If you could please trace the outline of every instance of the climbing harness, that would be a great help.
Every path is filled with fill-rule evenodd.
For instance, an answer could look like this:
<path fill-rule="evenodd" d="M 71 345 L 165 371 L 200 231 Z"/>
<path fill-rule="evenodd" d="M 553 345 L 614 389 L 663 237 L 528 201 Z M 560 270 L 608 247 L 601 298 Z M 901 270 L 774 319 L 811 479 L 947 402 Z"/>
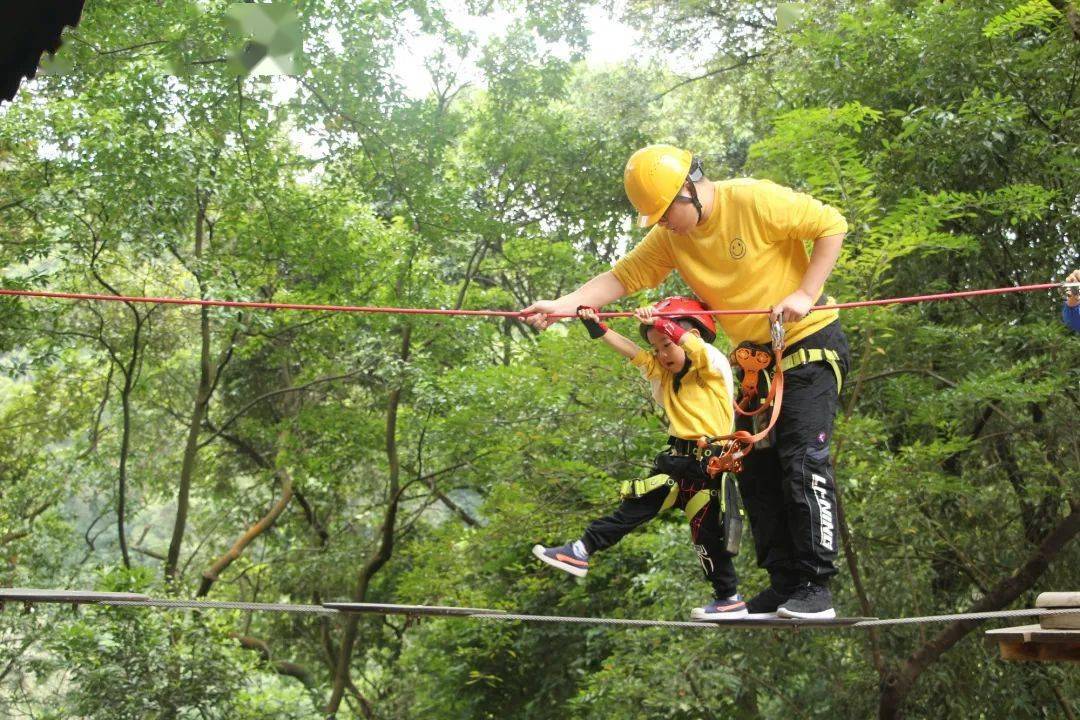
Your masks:
<path fill-rule="evenodd" d="M 679 490 L 677 481 L 669 475 L 661 473 L 642 479 L 623 481 L 620 486 L 620 495 L 623 499 L 641 497 L 657 489 L 666 485 L 671 489 L 661 507 L 661 511 L 666 510 L 673 506 L 677 501 Z"/>
<path fill-rule="evenodd" d="M 787 371 L 803 365 L 815 362 L 825 362 L 832 368 L 837 384 L 837 395 L 842 390 L 843 380 L 842 371 L 840 365 L 840 356 L 835 350 L 819 348 L 801 348 L 782 358 L 780 366 L 782 371 Z"/>
<path fill-rule="evenodd" d="M 765 346 L 745 340 L 732 353 L 730 358 L 742 371 L 742 375 L 739 399 L 735 404 L 735 410 L 739 415 L 754 416 L 766 410 L 771 404 L 773 389 L 766 371 L 772 367 L 774 357 Z M 770 387 L 767 397 L 753 410 L 749 409 L 758 398 L 758 390 L 762 375 Z"/>
<path fill-rule="evenodd" d="M 699 447 L 712 449 L 712 454 L 707 469 L 711 476 L 726 472 L 739 473 L 742 469 L 742 459 L 755 447 L 762 448 L 768 445 L 770 435 L 779 419 L 782 403 L 785 372 L 809 363 L 825 362 L 832 368 L 837 384 L 837 394 L 841 392 L 843 379 L 839 355 L 835 350 L 819 348 L 798 348 L 785 357 L 785 338 L 783 324 L 777 320 L 770 325 L 771 347 L 744 341 L 730 354 L 731 361 L 740 368 L 742 375 L 739 398 L 734 405 L 735 414 L 753 418 L 753 432 L 739 430 L 726 435 L 700 438 Z M 759 388 L 762 381 L 768 386 L 767 394 L 761 398 Z M 765 410 L 771 410 L 767 424 L 762 418 Z"/>
<path fill-rule="evenodd" d="M 708 463 L 712 458 L 713 446 L 700 447 L 698 442 L 673 437 L 668 440 L 671 447 L 666 454 L 672 457 L 693 458 L 696 462 L 706 464 L 707 483 L 699 488 L 689 482 L 683 483 L 669 473 L 659 472 L 643 479 L 625 480 L 620 484 L 620 495 L 623 499 L 641 497 L 667 485 L 669 490 L 661 506 L 660 511 L 669 509 L 679 503 L 680 492 L 693 493 L 681 507 L 695 534 L 695 519 L 714 498 L 719 504 L 720 525 L 723 533 L 725 550 L 732 555 L 737 555 L 741 541 L 745 517 L 735 478 L 731 473 L 713 474 L 708 473 Z M 663 469 L 662 461 L 659 457 L 654 466 L 657 470 Z"/>

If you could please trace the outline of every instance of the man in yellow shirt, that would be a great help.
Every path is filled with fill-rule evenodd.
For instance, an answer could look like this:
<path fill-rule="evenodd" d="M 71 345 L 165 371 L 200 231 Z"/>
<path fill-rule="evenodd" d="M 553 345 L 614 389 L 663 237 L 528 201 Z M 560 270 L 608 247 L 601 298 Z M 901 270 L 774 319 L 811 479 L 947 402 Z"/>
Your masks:
<path fill-rule="evenodd" d="M 758 564 L 769 572 L 770 586 L 746 603 L 751 617 L 835 618 L 828 581 L 836 572 L 837 539 L 835 489 L 828 449 L 842 378 L 850 362 L 848 347 L 835 310 L 809 312 L 822 296 L 824 284 L 839 255 L 848 224 L 839 212 L 809 196 L 764 180 L 742 179 L 714 182 L 704 176 L 699 162 L 689 152 L 669 145 L 652 145 L 635 152 L 626 165 L 623 184 L 643 227 L 653 226 L 645 239 L 608 271 L 558 299 L 537 301 L 522 311 L 530 325 L 542 330 L 556 320 L 549 315 L 570 315 L 581 305 L 599 307 L 646 287 L 657 287 L 674 269 L 712 310 L 772 308 L 771 318 L 760 315 L 717 316 L 720 324 L 734 346 L 744 341 L 769 342 L 769 318 L 784 322 L 786 333 L 784 401 L 771 446 L 749 453 L 738 479 L 753 530 Z M 803 241 L 814 243 L 809 255 Z"/>

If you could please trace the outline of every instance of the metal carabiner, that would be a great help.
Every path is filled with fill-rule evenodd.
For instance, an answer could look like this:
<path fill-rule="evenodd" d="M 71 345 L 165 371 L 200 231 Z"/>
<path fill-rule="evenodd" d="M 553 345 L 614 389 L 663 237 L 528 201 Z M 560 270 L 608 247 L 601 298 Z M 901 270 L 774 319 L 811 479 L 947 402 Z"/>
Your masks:
<path fill-rule="evenodd" d="M 782 352 L 785 346 L 785 332 L 782 321 L 779 319 L 771 323 L 770 330 L 772 345 L 774 352 Z"/>

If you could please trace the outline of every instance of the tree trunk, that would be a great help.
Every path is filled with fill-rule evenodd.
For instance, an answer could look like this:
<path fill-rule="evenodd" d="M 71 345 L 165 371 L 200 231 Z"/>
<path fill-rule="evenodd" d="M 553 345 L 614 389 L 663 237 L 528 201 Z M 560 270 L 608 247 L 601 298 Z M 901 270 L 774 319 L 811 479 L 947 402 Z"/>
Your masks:
<path fill-rule="evenodd" d="M 352 602 L 364 602 L 371 579 L 389 559 L 393 551 L 395 522 L 400 499 L 400 462 L 396 441 L 397 414 L 401 396 L 401 387 L 391 390 L 387 403 L 386 448 L 389 470 L 388 501 L 380 531 L 379 545 L 368 558 L 359 574 L 352 598 Z M 359 618 L 356 614 L 348 614 L 345 621 L 345 628 L 335 664 L 332 693 L 326 709 L 327 718 L 335 718 L 350 678 L 351 658 L 356 638 Z M 401 354 L 402 361 L 408 361 L 411 329 L 407 324 L 403 331 Z"/>
<path fill-rule="evenodd" d="M 200 311 L 200 373 L 198 386 L 188 425 L 188 434 L 182 461 L 173 531 L 165 564 L 165 576 L 168 581 L 175 581 L 188 514 L 190 490 L 199 448 L 199 433 L 206 416 L 213 384 L 213 369 L 210 359 L 211 338 L 208 306 L 201 306 Z M 199 201 L 195 226 L 195 258 L 197 263 L 202 259 L 205 230 L 205 203 Z M 205 290 L 199 277 L 200 296 L 205 297 Z"/>
<path fill-rule="evenodd" d="M 130 453 L 131 431 L 131 396 L 134 386 L 134 380 L 139 358 L 141 333 L 143 318 L 134 311 L 136 322 L 132 342 L 132 351 L 127 365 L 123 369 L 124 383 L 121 394 L 122 412 L 122 431 L 118 475 L 117 512 L 118 537 L 124 566 L 130 568 L 131 564 L 126 535 L 126 520 L 127 463 Z"/>
<path fill-rule="evenodd" d="M 141 333 L 145 322 L 153 311 L 153 306 L 145 315 L 141 315 L 133 303 L 125 301 L 125 305 L 132 315 L 134 323 L 131 352 L 126 362 L 122 361 L 118 354 L 104 337 L 104 319 L 96 310 L 92 310 L 99 319 L 98 341 L 104 346 L 110 357 L 112 363 L 119 368 L 124 377 L 124 381 L 121 393 L 122 415 L 122 428 L 118 475 L 117 504 L 116 508 L 118 537 L 123 562 L 126 568 L 130 568 L 130 554 L 127 546 L 126 527 L 127 463 L 130 454 L 131 434 L 131 396 L 133 392 L 139 367 L 141 347 Z M 100 285 L 114 295 L 121 296 L 120 292 L 102 276 L 96 266 L 99 255 L 106 247 L 91 227 L 93 246 L 89 263 L 90 272 Z"/>

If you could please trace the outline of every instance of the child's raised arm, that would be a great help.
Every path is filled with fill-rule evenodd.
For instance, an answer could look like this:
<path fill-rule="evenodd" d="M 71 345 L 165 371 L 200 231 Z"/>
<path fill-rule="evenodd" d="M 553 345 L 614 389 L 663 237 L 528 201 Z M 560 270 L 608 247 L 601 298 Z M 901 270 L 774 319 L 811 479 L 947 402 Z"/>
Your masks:
<path fill-rule="evenodd" d="M 577 310 L 578 317 L 589 332 L 590 337 L 594 339 L 603 339 L 605 343 L 627 358 L 632 359 L 641 351 L 640 347 L 634 342 L 609 328 L 599 320 L 595 309 L 587 306 L 580 306 Z"/>

